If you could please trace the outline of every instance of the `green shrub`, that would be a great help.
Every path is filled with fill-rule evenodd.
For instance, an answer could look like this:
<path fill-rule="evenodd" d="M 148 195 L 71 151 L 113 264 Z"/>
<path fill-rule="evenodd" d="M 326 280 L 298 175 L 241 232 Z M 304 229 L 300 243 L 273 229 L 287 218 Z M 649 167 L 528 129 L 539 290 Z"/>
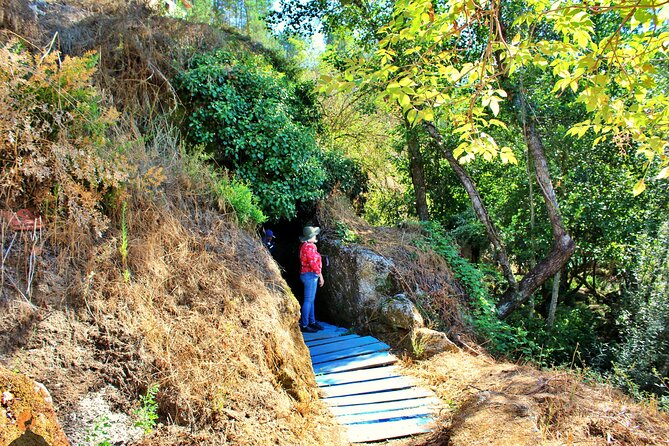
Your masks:
<path fill-rule="evenodd" d="M 497 318 L 494 301 L 490 295 L 488 288 L 496 278 L 492 272 L 484 273 L 466 259 L 461 256 L 456 242 L 443 228 L 438 222 L 422 222 L 423 227 L 427 235 L 426 239 L 431 248 L 440 255 L 448 262 L 456 277 L 463 285 L 470 299 L 468 313 L 469 323 L 483 340 L 488 341 L 486 346 L 491 352 L 511 357 L 517 357 L 521 356 L 532 357 L 538 350 L 536 343 L 529 338 L 527 330 L 520 327 L 515 327 Z"/>
<path fill-rule="evenodd" d="M 134 424 L 137 427 L 141 427 L 146 435 L 147 434 L 151 433 L 158 419 L 158 404 L 156 400 L 156 395 L 159 389 L 159 385 L 155 383 L 148 386 L 146 395 L 140 395 L 140 407 L 133 412 L 136 420 Z"/>
<path fill-rule="evenodd" d="M 368 177 L 363 171 L 360 163 L 348 158 L 341 152 L 334 150 L 330 150 L 322 152 L 322 162 L 325 169 L 325 179 L 323 185 L 324 192 L 328 193 L 336 190 L 344 194 L 354 202 L 360 198 L 367 190 Z"/>
<path fill-rule="evenodd" d="M 316 146 L 314 125 L 318 117 L 313 99 L 306 86 L 277 71 L 260 56 L 238 55 L 223 50 L 213 53 L 195 56 L 188 67 L 177 77 L 176 82 L 187 113 L 188 137 L 192 143 L 203 146 L 218 164 L 233 171 L 237 177 L 251 188 L 264 212 L 273 219 L 295 217 L 298 203 L 307 203 L 323 197 L 322 187 L 325 176 L 319 151 Z"/>
<path fill-rule="evenodd" d="M 335 225 L 335 236 L 343 242 L 346 243 L 356 243 L 361 240 L 357 233 L 349 228 L 344 222 L 337 221 Z"/>
<path fill-rule="evenodd" d="M 546 320 L 536 315 L 532 318 L 524 317 L 524 312 L 520 311 L 513 314 L 507 321 L 511 326 L 518 327 L 525 332 L 528 340 L 532 342 L 534 349 L 525 355 L 527 359 L 543 366 L 558 366 L 569 364 L 578 367 L 603 367 L 609 360 L 609 349 L 597 338 L 597 334 L 600 330 L 601 321 L 592 309 L 583 303 L 578 303 L 574 306 L 561 305 L 557 308 L 553 327 L 547 327 Z"/>
<path fill-rule="evenodd" d="M 84 439 L 84 443 L 79 443 L 78 446 L 111 446 L 111 439 L 109 434 L 109 430 L 111 427 L 111 423 L 106 414 L 95 419 L 93 426 L 87 428 Z"/>
<path fill-rule="evenodd" d="M 228 204 L 234 210 L 238 223 L 243 226 L 252 225 L 258 225 L 264 223 L 267 219 L 259 206 L 258 199 L 253 194 L 250 188 L 244 183 L 234 178 L 230 179 L 226 176 L 220 176 L 216 191 L 219 207 L 225 207 L 222 203 Z"/>

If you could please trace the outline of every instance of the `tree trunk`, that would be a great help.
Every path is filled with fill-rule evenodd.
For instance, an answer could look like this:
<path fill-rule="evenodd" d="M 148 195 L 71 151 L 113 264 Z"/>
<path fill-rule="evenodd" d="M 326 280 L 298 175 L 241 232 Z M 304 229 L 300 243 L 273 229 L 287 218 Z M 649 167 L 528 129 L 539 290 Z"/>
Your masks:
<path fill-rule="evenodd" d="M 534 193 L 532 173 L 533 169 L 532 157 L 531 156 L 528 148 L 527 155 L 526 171 L 528 180 L 529 192 L 530 218 L 530 232 L 529 236 L 531 253 L 530 268 L 534 267 L 536 263 L 536 257 L 535 228 L 535 216 Z M 535 305 L 534 294 L 529 296 L 528 315 L 530 318 L 534 318 L 535 310 Z"/>
<path fill-rule="evenodd" d="M 498 315 L 501 319 L 506 317 L 522 305 L 537 288 L 563 267 L 575 250 L 575 244 L 564 227 L 560 213 L 555 192 L 551 182 L 547 161 L 541 140 L 532 119 L 528 119 L 523 125 L 525 138 L 530 154 L 534 160 L 535 175 L 544 199 L 553 234 L 553 244 L 548 255 L 526 274 L 519 284 L 517 289 L 509 289 L 503 295 L 498 306 Z M 522 108 L 525 109 L 525 103 L 524 92 L 519 93 Z"/>
<path fill-rule="evenodd" d="M 510 265 L 507 254 L 501 242 L 500 238 L 474 183 L 472 179 L 454 157 L 452 151 L 444 145 L 442 136 L 432 122 L 424 122 L 424 126 L 433 141 L 441 151 L 454 171 L 467 192 L 476 215 L 483 224 L 486 230 L 487 237 L 495 249 L 497 260 L 503 271 L 503 273 L 508 282 L 510 290 L 514 290 L 518 287 Z"/>
<path fill-rule="evenodd" d="M 557 304 L 560 286 L 560 280 L 561 272 L 562 271 L 558 270 L 553 279 L 553 283 L 551 299 L 547 319 L 547 325 L 552 328 L 554 324 L 555 319 L 555 315 Z"/>
<path fill-rule="evenodd" d="M 429 216 L 426 193 L 426 187 L 423 158 L 420 150 L 417 129 L 410 126 L 409 122 L 405 120 L 405 129 L 410 167 L 411 177 L 415 195 L 417 215 L 420 221 L 425 221 L 429 220 Z"/>

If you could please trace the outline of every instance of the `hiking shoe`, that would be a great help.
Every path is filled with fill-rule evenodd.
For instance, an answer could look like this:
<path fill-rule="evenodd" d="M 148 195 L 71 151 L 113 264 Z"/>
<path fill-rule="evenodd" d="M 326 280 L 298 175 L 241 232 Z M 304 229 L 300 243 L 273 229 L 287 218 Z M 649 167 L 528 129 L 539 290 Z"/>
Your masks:
<path fill-rule="evenodd" d="M 305 326 L 307 327 L 300 326 L 300 331 L 304 333 L 314 333 L 318 331 L 317 329 L 312 327 L 313 326 Z"/>
<path fill-rule="evenodd" d="M 317 331 L 324 330 L 325 327 L 319 323 L 317 322 L 315 322 L 311 324 L 308 326 L 317 330 Z"/>

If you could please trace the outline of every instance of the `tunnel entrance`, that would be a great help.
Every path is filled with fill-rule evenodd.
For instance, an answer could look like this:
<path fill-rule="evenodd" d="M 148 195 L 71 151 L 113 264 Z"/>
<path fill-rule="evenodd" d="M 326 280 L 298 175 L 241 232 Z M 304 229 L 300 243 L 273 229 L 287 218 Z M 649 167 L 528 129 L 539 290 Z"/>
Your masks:
<path fill-rule="evenodd" d="M 300 271 L 299 250 L 301 242 L 298 237 L 302 236 L 304 226 L 320 226 L 312 213 L 300 215 L 295 219 L 288 221 L 284 220 L 274 223 L 265 224 L 260 232 L 262 236 L 267 229 L 271 229 L 275 236 L 275 249 L 273 257 L 280 267 L 282 276 L 301 305 L 303 301 L 303 285 L 300 279 Z M 324 299 L 325 287 L 319 287 L 316 295 L 315 310 L 317 320 L 332 323 L 331 318 Z M 323 256 L 323 267 L 327 269 L 327 258 Z M 322 254 L 321 246 L 318 251 Z M 327 281 L 327 271 L 325 277 Z"/>

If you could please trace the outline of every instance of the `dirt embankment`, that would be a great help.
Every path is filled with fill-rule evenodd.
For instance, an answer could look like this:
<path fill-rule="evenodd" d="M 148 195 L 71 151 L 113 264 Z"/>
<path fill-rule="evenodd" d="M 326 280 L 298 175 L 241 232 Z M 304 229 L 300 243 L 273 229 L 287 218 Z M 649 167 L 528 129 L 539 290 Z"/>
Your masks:
<path fill-rule="evenodd" d="M 214 212 L 195 208 L 193 200 L 184 208 L 174 204 L 184 197 L 173 195 L 167 201 L 130 198 L 127 217 L 129 279 L 125 278 L 119 256 L 119 234 L 111 233 L 99 241 L 73 228 L 61 228 L 69 234 L 46 233 L 39 254 L 30 305 L 9 284 L 23 284 L 19 279 L 25 260 L 22 246 L 15 243 L 4 266 L 5 273 L 16 278 L 4 282 L 0 328 L 0 363 L 42 382 L 52 393 L 55 405 L 68 432 L 66 414 L 77 410 L 78 403 L 92 393 L 111 386 L 109 405 L 116 411 L 131 415 L 140 395 L 151 383 L 157 383 L 161 420 L 170 425 L 145 440 L 145 444 L 175 444 L 177 437 L 184 444 L 338 444 L 338 433 L 318 403 L 308 355 L 297 326 L 299 305 L 281 278 L 279 271 L 259 242 Z M 5 230 L 5 247 L 13 234 Z"/>

